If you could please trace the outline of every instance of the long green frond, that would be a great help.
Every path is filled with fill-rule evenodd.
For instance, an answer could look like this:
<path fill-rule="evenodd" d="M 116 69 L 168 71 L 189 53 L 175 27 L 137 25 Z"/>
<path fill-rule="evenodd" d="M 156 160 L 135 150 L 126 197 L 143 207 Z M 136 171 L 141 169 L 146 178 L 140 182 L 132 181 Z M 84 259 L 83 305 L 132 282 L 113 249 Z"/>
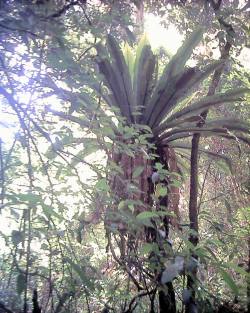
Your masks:
<path fill-rule="evenodd" d="M 124 56 L 118 44 L 114 38 L 110 35 L 108 35 L 107 40 L 107 44 L 110 54 L 112 57 L 112 62 L 116 72 L 120 74 L 120 76 L 123 86 L 123 90 L 125 97 L 125 103 L 122 104 L 127 107 L 127 110 L 130 115 L 125 117 L 127 117 L 129 122 L 132 121 L 133 123 L 132 108 L 135 107 L 135 101 L 133 92 L 132 87 L 132 83 L 131 78 L 129 73 L 129 69 L 125 61 Z"/>
<path fill-rule="evenodd" d="M 182 75 L 176 82 L 175 87 L 175 92 L 170 100 L 166 102 L 158 116 L 152 126 L 153 128 L 161 123 L 165 118 L 176 106 L 182 100 L 187 97 L 194 92 L 195 87 L 203 81 L 212 73 L 222 65 L 224 61 L 219 60 L 212 63 L 206 66 L 203 70 L 199 70 L 195 68 L 191 69 L 187 69 Z"/>
<path fill-rule="evenodd" d="M 136 107 L 137 111 L 142 111 L 145 106 L 148 99 L 151 91 L 152 91 L 152 83 L 155 66 L 155 58 L 153 54 L 149 45 L 147 45 L 142 48 L 141 52 L 141 56 L 136 64 L 134 78 L 134 91 L 136 98 Z"/>
<path fill-rule="evenodd" d="M 202 153 L 208 155 L 208 156 L 216 159 L 220 159 L 224 161 L 227 165 L 229 168 L 231 172 L 233 172 L 231 159 L 227 157 L 227 156 L 210 151 L 205 149 L 199 148 L 199 153 Z M 180 148 L 182 151 L 182 149 L 191 151 L 192 147 L 191 145 L 185 144 L 174 143 L 170 145 L 172 147 L 177 150 L 175 151 L 178 152 Z"/>
<path fill-rule="evenodd" d="M 146 109 L 144 121 L 150 126 L 152 126 L 159 116 L 162 110 L 164 105 L 171 99 L 175 92 L 175 85 L 182 75 L 184 71 L 184 67 L 187 61 L 190 57 L 194 48 L 196 47 L 201 38 L 203 33 L 202 29 L 198 29 L 198 30 L 192 33 L 190 37 L 187 38 L 183 44 L 179 49 L 176 54 L 170 61 L 165 68 L 161 77 L 157 85 L 153 94 L 150 102 Z"/>
<path fill-rule="evenodd" d="M 250 90 L 246 88 L 240 88 L 232 90 L 231 90 L 225 93 L 221 93 L 211 96 L 207 96 L 191 105 L 190 105 L 175 113 L 164 121 L 164 125 L 170 122 L 179 118 L 186 118 L 191 116 L 196 115 L 209 108 L 210 107 L 222 104 L 223 103 L 227 103 L 234 102 L 240 100 L 243 95 L 250 92 Z"/>

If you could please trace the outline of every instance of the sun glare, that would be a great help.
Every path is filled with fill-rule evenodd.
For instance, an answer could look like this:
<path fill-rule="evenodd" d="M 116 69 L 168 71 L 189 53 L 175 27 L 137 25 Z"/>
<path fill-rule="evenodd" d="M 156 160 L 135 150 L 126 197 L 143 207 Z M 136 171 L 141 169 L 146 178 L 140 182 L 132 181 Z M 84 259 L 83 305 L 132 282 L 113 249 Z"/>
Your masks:
<path fill-rule="evenodd" d="M 151 45 L 153 49 L 156 49 L 160 47 L 164 47 L 170 54 L 174 54 L 181 45 L 183 38 L 183 37 L 173 25 L 171 25 L 167 28 L 166 28 L 162 25 L 161 24 L 161 20 L 156 16 L 152 14 L 146 14 L 145 19 L 145 31 L 147 35 Z"/>

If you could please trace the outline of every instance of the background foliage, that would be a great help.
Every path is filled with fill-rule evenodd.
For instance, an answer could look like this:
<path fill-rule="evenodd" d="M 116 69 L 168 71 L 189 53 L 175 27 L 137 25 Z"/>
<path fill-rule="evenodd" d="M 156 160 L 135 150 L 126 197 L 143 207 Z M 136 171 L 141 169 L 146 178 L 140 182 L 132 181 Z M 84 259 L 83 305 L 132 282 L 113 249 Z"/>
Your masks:
<path fill-rule="evenodd" d="M 138 179 L 145 174 L 145 164 L 123 165 L 144 153 L 147 162 L 154 162 L 157 152 L 152 141 L 152 124 L 126 123 L 126 116 L 117 108 L 108 106 L 106 101 L 111 92 L 104 84 L 103 72 L 98 65 L 96 45 L 101 42 L 103 49 L 107 33 L 123 48 L 124 55 L 134 53 L 143 31 L 143 23 L 148 13 L 155 13 L 165 26 L 173 25 L 187 37 L 200 25 L 205 28 L 200 48 L 194 51 L 192 59 L 199 68 L 205 68 L 219 58 L 226 44 L 230 44 L 229 56 L 217 86 L 217 91 L 224 93 L 236 88 L 249 88 L 249 72 L 239 56 L 244 47 L 249 47 L 249 3 L 242 1 L 110 1 L 9 1 L 0 2 L 0 14 L 1 136 L 0 141 L 1 199 L 0 312 L 31 312 L 39 312 L 38 305 L 43 312 L 147 312 L 159 312 L 159 303 L 154 293 L 162 282 L 173 282 L 178 312 L 183 312 L 185 303 L 190 297 L 186 288 L 186 275 L 175 275 L 178 264 L 191 261 L 191 252 L 200 258 L 197 276 L 196 297 L 199 312 L 213 312 L 217 310 L 246 311 L 249 303 L 249 160 L 248 95 L 245 102 L 240 96 L 236 103 L 224 103 L 209 111 L 207 121 L 224 119 L 215 126 L 223 129 L 229 138 L 204 136 L 200 142 L 198 181 L 198 206 L 199 244 L 194 247 L 190 242 L 189 215 L 190 139 L 185 137 L 175 148 L 178 164 L 178 175 L 171 173 L 158 162 L 154 166 L 163 178 L 167 178 L 180 194 L 178 227 L 172 222 L 167 240 L 158 236 L 157 243 L 145 240 L 145 230 L 154 223 L 162 232 L 162 219 L 166 214 L 150 208 L 143 212 L 137 212 L 144 203 L 133 196 L 138 192 Z M 196 86 L 194 95 L 183 100 L 178 109 L 206 96 L 212 79 L 210 75 L 200 85 Z M 160 75 L 169 60 L 168 52 L 161 48 L 157 56 Z M 112 176 L 127 184 L 126 195 L 113 191 Z M 154 204 L 170 190 L 160 184 L 154 191 Z M 161 261 L 165 270 L 160 278 L 154 276 Z M 123 164 L 115 162 L 114 153 L 125 155 Z M 123 176 L 130 169 L 132 181 Z M 162 255 L 161 245 L 171 258 Z M 239 117 L 244 118 L 244 123 L 238 122 Z M 136 237 L 136 241 L 131 240 L 131 234 Z M 156 261 L 148 256 L 158 256 Z M 184 123 L 184 135 L 188 132 Z M 107 58 L 112 63 L 112 55 Z"/>

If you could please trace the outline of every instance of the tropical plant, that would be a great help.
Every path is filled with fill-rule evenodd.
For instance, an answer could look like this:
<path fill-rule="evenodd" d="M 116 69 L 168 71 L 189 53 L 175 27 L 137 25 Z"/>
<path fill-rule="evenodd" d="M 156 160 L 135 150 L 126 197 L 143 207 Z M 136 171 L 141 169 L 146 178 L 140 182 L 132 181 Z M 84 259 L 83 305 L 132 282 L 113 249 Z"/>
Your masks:
<path fill-rule="evenodd" d="M 160 78 L 157 80 L 156 66 L 156 61 L 149 45 L 145 40 L 142 40 L 137 49 L 136 57 L 135 58 L 127 45 L 124 56 L 117 43 L 112 36 L 108 36 L 107 43 L 108 50 L 104 51 L 102 45 L 97 45 L 97 49 L 99 58 L 99 67 L 101 72 L 104 76 L 106 85 L 112 93 L 112 97 L 105 97 L 105 99 L 111 107 L 118 107 L 127 124 L 131 125 L 135 123 L 149 126 L 152 130 L 154 137 L 159 145 L 164 146 L 180 138 L 189 137 L 194 133 L 200 132 L 204 136 L 218 135 L 229 138 L 233 135 L 228 131 L 236 131 L 235 136 L 241 139 L 242 137 L 239 132 L 248 132 L 248 125 L 241 121 L 224 119 L 207 121 L 206 126 L 201 129 L 197 128 L 197 122 L 201 121 L 199 114 L 207 108 L 241 100 L 242 95 L 248 90 L 243 88 L 236 89 L 213 96 L 203 98 L 195 102 L 180 109 L 180 103 L 193 93 L 202 81 L 203 81 L 215 70 L 223 64 L 224 60 L 213 62 L 202 69 L 185 67 L 194 49 L 200 41 L 202 34 L 202 30 L 198 30 L 191 35 L 184 43 L 177 53 L 169 62 L 165 68 Z M 108 51 L 111 54 L 109 60 Z"/>
<path fill-rule="evenodd" d="M 220 11 L 217 4 L 215 20 L 211 1 L 207 1 L 207 6 L 201 15 L 201 4 L 191 0 L 180 6 L 177 1 L 141 1 L 134 1 L 138 12 L 137 26 L 133 24 L 135 7 L 128 1 L 59 1 L 11 1 L 1 4 L 1 110 L 15 119 L 18 133 L 10 146 L 0 139 L 0 208 L 3 227 L 0 232 L 0 243 L 5 242 L 1 256 L 0 310 L 28 312 L 33 303 L 33 312 L 101 312 L 158 312 L 159 304 L 162 312 L 183 311 L 184 304 L 192 304 L 193 294 L 183 286 L 198 268 L 198 279 L 202 271 L 209 276 L 202 284 L 193 279 L 196 296 L 200 302 L 199 312 L 215 312 L 215 307 L 207 309 L 211 301 L 232 299 L 232 291 L 244 305 L 246 298 L 244 279 L 248 277 L 246 271 L 236 264 L 243 263 L 247 246 L 242 244 L 249 235 L 245 213 L 248 202 L 243 206 L 229 188 L 225 188 L 228 178 L 212 160 L 202 159 L 199 170 L 189 174 L 202 180 L 197 219 L 199 223 L 199 243 L 196 247 L 187 239 L 197 234 L 188 222 L 188 211 L 181 201 L 181 215 L 178 210 L 182 175 L 190 164 L 189 139 L 193 134 L 205 137 L 199 152 L 231 165 L 228 155 L 240 166 L 233 144 L 241 141 L 249 143 L 248 124 L 237 119 L 211 118 L 219 112 L 224 114 L 225 107 L 209 114 L 206 123 L 200 112 L 228 102 L 226 110 L 230 111 L 236 100 L 241 99 L 244 89 L 202 98 L 209 81 L 209 74 L 221 70 L 224 60 L 205 65 L 213 55 L 199 52 L 196 56 L 206 67 L 187 67 L 191 53 L 201 36 L 202 30 L 195 32 L 162 71 L 162 57 L 158 63 L 145 37 L 141 41 L 136 51 L 127 45 L 121 49 L 114 38 L 109 36 L 105 45 L 95 43 L 111 31 L 114 37 L 134 43 L 136 37 L 126 26 L 142 28 L 143 13 L 160 4 L 162 14 L 169 14 L 164 20 L 173 22 L 187 33 L 197 25 L 206 22 L 206 46 L 220 38 L 220 43 L 228 39 L 221 31 L 214 37 L 218 30 L 217 19 L 221 21 L 223 30 L 233 31 L 227 20 L 232 21 L 238 35 L 244 37 L 238 29 L 247 13 L 241 12 L 242 3 L 234 5 L 230 2 L 230 8 L 240 7 L 230 13 L 226 4 Z M 240 85 L 244 75 L 241 69 L 236 79 L 222 77 L 223 90 Z M 245 105 L 239 101 L 236 115 L 248 113 Z M 223 210 L 224 202 L 230 201 L 228 213 L 231 217 L 230 224 Z M 101 76 L 93 63 L 96 45 Z M 181 191 L 185 202 L 191 189 L 186 185 Z M 241 156 L 243 165 L 248 162 L 244 152 Z M 232 221 L 237 223 L 235 231 L 230 227 Z M 1 116 L 3 129 L 7 119 Z M 99 81 L 92 82 L 92 72 Z M 225 139 L 234 139 L 229 146 Z M 245 175 L 246 167 L 242 167 L 240 172 Z"/>
<path fill-rule="evenodd" d="M 201 39 L 203 33 L 202 29 L 198 29 L 186 40 L 173 58 L 167 64 L 159 78 L 156 58 L 144 36 L 140 42 L 135 55 L 130 47 L 126 44 L 123 52 L 113 37 L 108 35 L 106 47 L 99 43 L 96 47 L 98 54 L 98 62 L 100 71 L 103 75 L 104 83 L 107 88 L 101 95 L 111 109 L 116 108 L 123 119 L 123 126 L 139 128 L 139 135 L 145 133 L 146 129 L 150 136 L 148 140 L 150 144 L 147 151 L 138 151 L 133 155 L 126 155 L 122 149 L 117 148 L 109 160 L 122 168 L 122 172 L 110 177 L 111 188 L 120 201 L 128 200 L 124 181 L 137 182 L 137 193 L 132 200 L 137 200 L 135 212 L 140 217 L 152 219 L 145 224 L 146 242 L 156 242 L 160 246 L 157 234 L 157 225 L 150 222 L 158 213 L 152 211 L 152 207 L 159 211 L 166 210 L 161 220 L 161 226 L 164 230 L 164 236 L 168 237 L 170 219 L 173 225 L 178 226 L 179 221 L 178 202 L 178 184 L 172 175 L 180 171 L 181 165 L 177 161 L 177 156 L 188 157 L 184 150 L 191 148 L 184 139 L 198 133 L 203 137 L 216 136 L 237 140 L 239 139 L 249 143 L 249 137 L 244 135 L 249 133 L 249 125 L 239 120 L 233 119 L 210 119 L 205 122 L 200 115 L 204 110 L 227 103 L 233 103 L 241 100 L 247 89 L 241 88 L 194 100 L 192 96 L 199 86 L 209 75 L 222 66 L 225 60 L 215 61 L 201 69 L 185 66 L 194 50 Z M 160 312 L 175 312 L 175 297 L 172 282 L 180 265 L 175 259 L 173 270 L 166 270 L 162 260 L 158 259 L 159 265 L 156 271 L 155 277 L 161 277 L 157 284 L 159 294 Z M 124 238 L 123 235 L 119 246 L 123 246 L 124 251 L 121 251 L 122 261 L 126 266 L 131 265 L 131 259 L 129 258 L 131 241 L 127 240 L 128 250 L 125 258 Z M 115 127 L 115 132 L 120 141 L 128 145 L 133 143 L 136 139 L 131 137 L 122 137 L 119 127 Z M 204 149 L 200 151 L 229 162 L 224 155 L 217 155 Z M 154 189 L 158 182 L 161 190 Z M 128 227 L 121 227 L 120 231 L 124 231 Z M 168 218 L 173 212 L 175 217 Z M 108 228 L 110 237 L 112 229 Z"/>

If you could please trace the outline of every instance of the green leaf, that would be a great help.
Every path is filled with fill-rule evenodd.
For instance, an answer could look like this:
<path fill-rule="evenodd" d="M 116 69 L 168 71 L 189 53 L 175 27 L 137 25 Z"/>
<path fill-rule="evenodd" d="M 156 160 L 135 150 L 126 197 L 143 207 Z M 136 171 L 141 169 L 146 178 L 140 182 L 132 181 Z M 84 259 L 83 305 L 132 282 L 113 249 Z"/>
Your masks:
<path fill-rule="evenodd" d="M 144 170 L 144 167 L 142 166 L 137 166 L 134 170 L 132 175 L 133 179 L 134 179 L 140 176 Z"/>
<path fill-rule="evenodd" d="M 136 216 L 136 219 L 140 220 L 154 218 L 154 217 L 158 217 L 158 216 L 157 212 L 149 211 L 145 211 L 140 213 Z"/>
<path fill-rule="evenodd" d="M 69 258 L 66 258 L 67 262 L 71 265 L 73 269 L 79 276 L 83 284 L 91 290 L 93 290 L 94 286 L 93 284 L 87 276 L 86 274 L 86 270 L 84 269 L 79 265 L 74 262 Z"/>
<path fill-rule="evenodd" d="M 236 284 L 231 276 L 231 275 L 228 274 L 225 270 L 221 269 L 219 269 L 219 271 L 221 275 L 221 276 L 230 289 L 232 290 L 234 294 L 238 295 L 239 291 L 239 290 Z"/>
<path fill-rule="evenodd" d="M 148 100 L 153 87 L 153 77 L 155 66 L 155 57 L 153 54 L 149 45 L 145 45 L 141 51 L 141 55 L 136 55 L 139 59 L 136 63 L 134 78 L 134 82 L 133 86 L 135 94 L 136 100 L 136 106 L 137 106 L 136 110 L 143 111 L 144 111 L 144 107 L 145 107 Z"/>
<path fill-rule="evenodd" d="M 32 193 L 29 193 L 25 194 L 17 194 L 13 196 L 17 197 L 19 201 L 24 202 L 28 202 L 30 204 L 36 204 L 40 202 L 42 200 L 40 195 L 37 195 Z"/>
<path fill-rule="evenodd" d="M 250 280 L 250 273 L 249 273 L 243 268 L 233 263 L 228 262 L 224 265 L 234 270 L 238 273 L 243 276 L 247 276 Z"/>
<path fill-rule="evenodd" d="M 82 117 L 80 118 L 69 114 L 65 114 L 65 113 L 50 109 L 49 108 L 49 112 L 53 113 L 53 115 L 57 116 L 63 119 L 64 120 L 73 122 L 80 125 L 83 128 L 89 128 L 90 126 L 90 122 L 86 117 Z"/>
<path fill-rule="evenodd" d="M 233 174 L 233 172 L 232 165 L 224 160 L 220 159 L 219 160 L 218 158 L 216 163 L 219 168 L 225 173 L 228 175 Z"/>
<path fill-rule="evenodd" d="M 153 251 L 157 250 L 158 247 L 156 243 L 144 243 L 140 249 L 141 254 L 146 255 Z"/>
<path fill-rule="evenodd" d="M 193 249 L 196 255 L 200 258 L 204 259 L 208 259 L 209 257 L 208 253 L 206 249 L 202 247 L 193 247 Z"/>
<path fill-rule="evenodd" d="M 147 227 L 155 228 L 153 227 L 155 227 L 152 222 L 148 219 L 142 219 L 138 220 L 139 224 L 141 224 Z"/>
<path fill-rule="evenodd" d="M 49 219 L 53 216 L 57 218 L 61 221 L 63 219 L 62 215 L 58 214 L 52 206 L 48 205 L 43 203 L 42 206 L 43 211 L 46 217 Z"/>
<path fill-rule="evenodd" d="M 168 188 L 166 186 L 159 184 L 158 184 L 156 188 L 156 192 L 155 192 L 157 197 L 165 197 L 168 193 Z"/>
<path fill-rule="evenodd" d="M 43 250 L 49 250 L 49 246 L 45 243 L 42 243 L 41 248 Z"/>
<path fill-rule="evenodd" d="M 249 133 L 250 131 L 250 124 L 242 120 L 231 118 L 224 118 L 222 119 L 210 120 L 206 121 L 206 126 L 211 127 L 221 127 L 226 128 L 229 130 L 241 131 L 242 132 Z"/>
<path fill-rule="evenodd" d="M 226 156 L 221 154 L 218 154 L 208 150 L 202 149 L 199 148 L 199 153 L 203 153 L 216 160 L 219 160 L 225 163 L 225 164 L 230 171 L 232 174 L 233 172 L 232 163 L 230 159 Z M 184 143 L 171 143 L 170 146 L 173 147 L 174 147 L 176 152 L 180 151 L 180 152 L 184 150 L 190 150 L 191 152 L 191 145 L 188 145 Z"/>
<path fill-rule="evenodd" d="M 101 129 L 101 131 L 103 135 L 111 138 L 115 138 L 115 134 L 113 129 L 111 128 L 113 127 L 107 126 L 103 126 Z"/>
<path fill-rule="evenodd" d="M 176 127 L 180 125 L 180 126 L 187 125 L 188 122 L 190 126 L 192 122 L 195 125 L 201 121 L 201 117 L 199 115 L 195 115 L 195 116 L 188 117 L 183 119 L 180 118 L 176 120 L 170 121 L 172 122 L 165 123 L 165 122 L 156 127 L 153 128 L 153 131 L 155 135 L 158 135 L 163 132 L 171 128 L 172 128 Z"/>
<path fill-rule="evenodd" d="M 107 192 L 111 189 L 110 188 L 105 178 L 99 180 L 98 181 L 95 186 L 97 190 L 98 189 L 100 191 Z"/>
<path fill-rule="evenodd" d="M 202 29 L 197 29 L 187 38 L 183 44 L 179 49 L 174 57 L 173 57 L 165 68 L 161 77 L 155 89 L 150 102 L 146 109 L 145 114 L 145 121 L 148 125 L 152 127 L 159 117 L 162 116 L 161 112 L 162 112 L 171 98 L 173 97 L 176 91 L 176 85 L 177 81 L 181 78 L 186 71 L 183 67 L 191 55 L 193 50 L 201 39 L 203 31 Z"/>
<path fill-rule="evenodd" d="M 142 53 L 143 48 L 148 45 L 149 45 L 149 41 L 145 32 L 141 37 L 137 46 L 136 53 L 136 58 L 135 63 L 139 62 L 140 57 Z M 137 65 L 138 64 L 135 64 L 135 68 Z"/>
<path fill-rule="evenodd" d="M 236 135 L 231 133 L 230 135 L 225 128 L 222 132 L 217 130 L 215 131 L 211 131 L 205 130 L 203 133 L 202 128 L 199 128 L 199 131 L 189 132 L 185 132 L 184 130 L 181 132 L 171 136 L 163 140 L 162 144 L 166 144 L 169 145 L 169 143 L 179 139 L 182 139 L 193 136 L 194 133 L 201 133 L 199 134 L 203 137 L 215 137 L 213 136 L 222 137 L 230 140 L 234 140 L 238 143 L 239 140 L 249 145 L 250 145 L 250 138 L 238 134 Z"/>
<path fill-rule="evenodd" d="M 109 105 L 111 102 L 115 105 L 121 110 L 122 115 L 128 119 L 128 121 L 131 121 L 130 110 L 127 101 L 125 91 L 124 92 L 124 87 L 120 73 L 115 70 L 109 60 L 102 58 L 98 63 L 100 72 L 104 75 L 105 79 L 105 81 L 104 81 L 106 85 L 110 90 L 113 93 L 114 101 L 106 101 Z"/>
<path fill-rule="evenodd" d="M 120 81 L 121 91 L 123 93 L 124 97 L 124 102 L 122 105 L 126 107 L 126 110 L 128 114 L 125 116 L 128 120 L 128 122 L 131 122 L 132 117 L 131 115 L 133 106 L 134 108 L 135 106 L 135 101 L 133 92 L 132 87 L 132 83 L 131 78 L 129 74 L 129 70 L 124 58 L 124 56 L 118 44 L 114 38 L 110 35 L 109 34 L 107 38 L 108 48 L 112 57 L 112 60 L 115 72 L 119 73 L 118 74 L 117 77 Z"/>
<path fill-rule="evenodd" d="M 175 213 L 174 212 L 164 211 L 157 211 L 158 216 L 175 216 Z"/>
<path fill-rule="evenodd" d="M 175 108 L 175 106 L 179 104 L 181 100 L 186 99 L 193 93 L 196 86 L 200 83 L 214 71 L 222 65 L 224 61 L 219 60 L 212 63 L 207 66 L 203 70 L 199 70 L 196 68 L 189 68 L 185 69 L 178 79 L 176 81 L 174 88 L 174 92 L 171 98 L 165 104 L 161 111 L 158 118 L 153 125 L 153 129 L 161 123 L 169 113 L 171 111 Z M 165 128 L 166 124 L 162 127 Z"/>
<path fill-rule="evenodd" d="M 191 35 L 185 39 L 184 43 L 182 45 L 178 50 L 176 54 L 173 58 L 175 62 L 173 62 L 172 67 L 172 75 L 177 75 L 183 68 L 186 63 L 189 59 L 193 51 L 199 43 L 202 38 L 203 33 L 204 29 L 200 27 L 199 27 L 194 31 L 193 31 Z"/>
<path fill-rule="evenodd" d="M 222 103 L 227 103 L 234 102 L 241 99 L 239 98 L 245 94 L 245 93 L 249 93 L 250 89 L 244 88 L 239 88 L 237 89 L 231 90 L 225 93 L 221 93 L 211 96 L 207 96 L 191 105 L 188 106 L 178 111 L 165 120 L 164 123 L 168 123 L 179 118 L 186 118 L 198 114 L 212 106 L 220 105 Z"/>
<path fill-rule="evenodd" d="M 176 187 L 179 188 L 183 185 L 182 184 L 181 182 L 177 180 L 173 180 L 172 182 L 171 180 L 170 186 Z"/>
<path fill-rule="evenodd" d="M 129 43 L 125 43 L 123 50 L 124 58 L 127 65 L 129 69 L 129 73 L 131 78 L 131 81 L 133 81 L 134 71 L 134 66 L 135 58 L 131 48 L 128 44 Z"/>
<path fill-rule="evenodd" d="M 21 295 L 24 290 L 25 290 L 26 286 L 26 282 L 25 275 L 23 273 L 19 273 L 16 280 L 16 290 L 19 296 L 20 295 Z"/>
<path fill-rule="evenodd" d="M 11 234 L 11 238 L 14 245 L 18 245 L 20 243 L 24 241 L 24 232 L 20 231 L 13 230 Z"/>
<path fill-rule="evenodd" d="M 217 134 L 228 134 L 228 133 L 227 129 L 223 128 L 215 128 L 209 127 L 211 128 L 201 127 L 184 127 L 182 128 L 177 128 L 168 132 L 164 133 L 163 134 L 160 138 L 161 142 L 166 142 L 176 135 L 181 134 L 180 138 L 182 138 L 182 134 L 183 135 L 183 139 L 187 134 L 189 136 L 196 133 L 205 134 L 213 134 L 214 137 Z"/>

